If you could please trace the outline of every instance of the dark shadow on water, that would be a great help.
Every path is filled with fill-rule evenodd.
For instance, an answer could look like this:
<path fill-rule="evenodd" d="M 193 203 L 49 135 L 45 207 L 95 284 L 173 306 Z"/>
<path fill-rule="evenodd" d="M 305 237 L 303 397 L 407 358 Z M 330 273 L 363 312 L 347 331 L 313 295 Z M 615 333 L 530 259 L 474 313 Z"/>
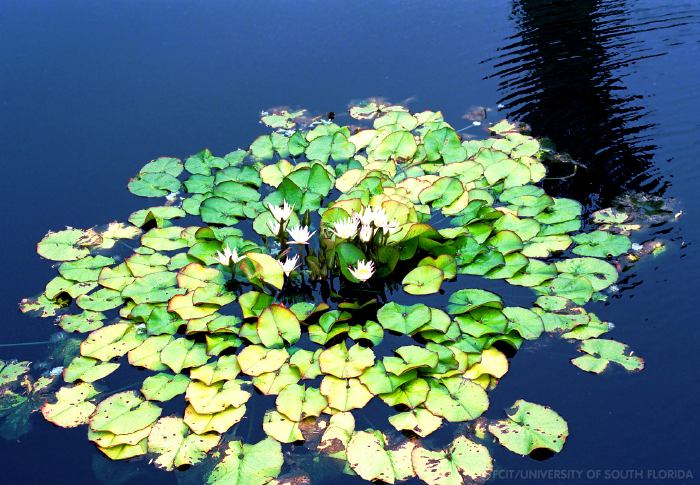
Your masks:
<path fill-rule="evenodd" d="M 549 137 L 560 151 L 568 152 L 579 165 L 575 177 L 544 182 L 547 190 L 593 204 L 606 204 L 625 191 L 634 190 L 663 195 L 668 182 L 653 174 L 652 160 L 656 147 L 649 132 L 654 127 L 644 97 L 631 91 L 626 85 L 625 78 L 639 61 L 667 54 L 651 50 L 636 34 L 643 31 L 675 28 L 690 21 L 683 14 L 669 15 L 647 22 L 633 22 L 630 17 L 635 2 L 606 1 L 577 1 L 517 0 L 513 3 L 513 16 L 517 25 L 517 33 L 507 38 L 496 56 L 486 61 L 494 66 L 495 71 L 485 78 L 499 78 L 500 102 L 510 117 L 531 125 L 534 135 Z M 573 172 L 573 164 L 552 165 L 550 177 L 564 177 Z"/>
<path fill-rule="evenodd" d="M 543 461 L 547 460 L 551 458 L 555 455 L 555 452 L 549 449 L 543 448 L 537 448 L 532 451 L 529 455 L 529 457 L 536 461 Z"/>

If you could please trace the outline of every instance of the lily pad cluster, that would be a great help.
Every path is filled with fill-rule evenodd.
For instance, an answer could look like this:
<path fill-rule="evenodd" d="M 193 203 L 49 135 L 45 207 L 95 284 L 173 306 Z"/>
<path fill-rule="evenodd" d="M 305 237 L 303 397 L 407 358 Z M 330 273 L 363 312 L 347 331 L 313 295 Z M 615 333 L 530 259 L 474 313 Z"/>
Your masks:
<path fill-rule="evenodd" d="M 619 278 L 615 260 L 633 247 L 628 235 L 614 228 L 628 218 L 612 210 L 601 212 L 583 230 L 583 206 L 577 201 L 548 195 L 538 183 L 546 176 L 547 149 L 506 120 L 491 127 L 491 138 L 465 141 L 436 111 L 413 113 L 402 107 L 371 103 L 351 108 L 347 127 L 297 111 L 265 112 L 261 120 L 273 130 L 255 139 L 250 146 L 218 157 L 206 149 L 186 159 L 160 158 L 146 164 L 128 184 L 132 194 L 161 200 L 108 227 L 51 232 L 37 245 L 40 256 L 56 262 L 58 274 L 39 297 L 22 301 L 21 310 L 55 318 L 62 331 L 83 335 L 79 353 L 63 370 L 64 386 L 41 407 L 44 418 L 62 427 L 87 426 L 87 437 L 106 455 L 114 460 L 148 456 L 165 471 L 197 464 L 210 455 L 219 456 L 215 464 L 205 465 L 208 483 L 268 483 L 284 470 L 283 445 L 302 443 L 365 479 L 394 483 L 414 476 L 430 484 L 486 481 L 493 469 L 488 436 L 523 456 L 537 449 L 561 450 L 568 434 L 566 422 L 548 407 L 519 400 L 504 418 L 480 427 L 484 433 L 466 432 L 453 423 L 476 424 L 489 407 L 488 393 L 509 370 L 505 347 L 515 349 L 549 331 L 582 343 L 573 364 L 586 371 L 601 372 L 612 363 L 638 371 L 644 364 L 622 344 L 602 337 L 611 327 L 582 306 L 600 298 Z M 459 284 L 463 274 L 530 288 L 536 300 L 533 307 L 510 306 L 496 293 Z M 260 393 L 275 398 L 259 424 L 268 438 L 245 444 L 234 431 Z M 394 410 L 384 430 L 357 429 L 355 419 L 373 399 Z M 142 370 L 138 387 L 113 393 L 106 382 L 132 367 Z M 447 448 L 431 446 L 430 435 L 446 427 L 457 434 Z M 431 295 L 444 294 L 455 283 L 444 304 L 434 304 Z M 410 295 L 411 305 L 395 301 L 398 293 Z"/>

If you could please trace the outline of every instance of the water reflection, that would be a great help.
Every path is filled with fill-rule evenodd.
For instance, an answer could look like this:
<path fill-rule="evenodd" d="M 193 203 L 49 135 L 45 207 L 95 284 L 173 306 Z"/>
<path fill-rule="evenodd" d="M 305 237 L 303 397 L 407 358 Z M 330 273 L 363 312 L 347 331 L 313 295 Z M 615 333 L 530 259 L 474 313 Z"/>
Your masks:
<path fill-rule="evenodd" d="M 518 31 L 509 37 L 496 56 L 486 61 L 494 65 L 496 72 L 486 77 L 499 77 L 500 101 L 511 118 L 518 119 L 532 126 L 535 134 L 549 136 L 560 150 L 568 152 L 580 164 L 578 177 L 549 182 L 548 191 L 560 193 L 595 204 L 606 204 L 617 195 L 628 190 L 639 190 L 662 196 L 667 183 L 654 173 L 652 160 L 656 147 L 649 132 L 656 126 L 650 118 L 644 95 L 634 92 L 628 87 L 626 78 L 635 71 L 634 66 L 648 58 L 665 55 L 667 50 L 650 48 L 639 34 L 652 30 L 676 29 L 692 21 L 692 14 L 668 14 L 654 10 L 649 15 L 635 6 L 615 1 L 580 1 L 516 0 L 513 5 L 513 17 Z M 570 173 L 572 167 L 559 167 L 558 176 Z"/>

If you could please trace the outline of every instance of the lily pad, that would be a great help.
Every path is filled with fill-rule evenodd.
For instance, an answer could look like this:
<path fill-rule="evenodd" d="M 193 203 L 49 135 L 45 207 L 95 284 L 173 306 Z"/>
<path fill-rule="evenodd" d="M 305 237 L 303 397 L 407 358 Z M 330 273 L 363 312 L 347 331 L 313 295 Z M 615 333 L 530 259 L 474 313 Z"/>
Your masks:
<path fill-rule="evenodd" d="M 429 485 L 434 485 L 472 483 L 481 483 L 487 481 L 493 470 L 493 463 L 487 448 L 464 437 L 460 436 L 455 439 L 446 450 L 434 451 L 418 446 L 412 450 L 412 463 L 418 477 Z"/>
<path fill-rule="evenodd" d="M 613 340 L 599 339 L 588 339 L 581 343 L 580 350 L 586 354 L 571 360 L 573 364 L 585 371 L 596 373 L 602 373 L 607 367 L 610 362 L 617 363 L 627 370 L 632 371 L 638 371 L 643 369 L 644 365 L 644 359 L 633 355 L 625 344 Z"/>
<path fill-rule="evenodd" d="M 283 457 L 280 444 L 273 439 L 267 438 L 253 445 L 244 444 L 240 441 L 230 441 L 223 458 L 207 478 L 207 485 L 263 485 L 278 476 L 281 470 L 283 462 Z"/>
<path fill-rule="evenodd" d="M 98 391 L 89 383 L 80 383 L 70 387 L 63 387 L 56 392 L 56 403 L 45 403 L 41 409 L 43 416 L 49 421 L 59 426 L 68 428 L 78 426 L 87 423 L 90 416 L 95 410 L 95 405 L 89 400 L 97 395 Z"/>
<path fill-rule="evenodd" d="M 85 232 L 78 229 L 68 229 L 58 232 L 50 232 L 37 244 L 37 251 L 39 255 L 47 259 L 58 261 L 74 261 L 82 258 L 88 255 L 90 251 L 88 246 Z"/>
<path fill-rule="evenodd" d="M 230 380 L 228 381 L 218 382 L 208 385 L 198 381 L 191 381 L 188 386 L 185 397 L 197 413 L 204 414 L 211 414 L 223 411 L 230 406 L 239 407 L 247 402 L 251 394 L 241 388 L 241 382 L 236 380 Z"/>
<path fill-rule="evenodd" d="M 281 347 L 286 343 L 293 344 L 301 337 L 301 329 L 299 321 L 294 313 L 290 310 L 280 305 L 270 305 L 260 314 L 257 324 L 257 331 L 261 341 L 266 347 L 273 348 Z"/>
<path fill-rule="evenodd" d="M 159 373 L 145 379 L 141 389 L 142 394 L 150 401 L 168 401 L 179 395 L 184 394 L 188 386 L 190 379 L 185 374 L 177 374 L 173 375 L 165 373 Z"/>
<path fill-rule="evenodd" d="M 70 364 L 64 369 L 63 377 L 66 382 L 74 382 L 78 380 L 85 382 L 91 383 L 101 379 L 114 372 L 119 367 L 119 363 L 102 362 L 99 360 L 88 357 L 78 356 L 72 360 Z"/>
<path fill-rule="evenodd" d="M 628 237 L 624 235 L 618 235 L 603 231 L 592 231 L 594 232 L 575 235 L 573 239 L 576 245 L 572 250 L 573 253 L 584 256 L 603 258 L 610 256 L 615 257 L 628 252 L 631 248 L 632 244 Z"/>
<path fill-rule="evenodd" d="M 347 459 L 350 466 L 359 476 L 368 481 L 379 480 L 388 483 L 404 480 L 414 475 L 413 467 L 411 461 L 411 451 L 415 445 L 409 442 L 401 448 L 393 451 L 387 450 L 384 436 L 377 432 L 359 431 L 354 433 L 347 446 Z"/>
<path fill-rule="evenodd" d="M 568 426 L 564 419 L 548 407 L 522 400 L 518 400 L 507 412 L 509 418 L 489 423 L 489 430 L 503 446 L 520 455 L 528 455 L 537 448 L 547 449 L 557 453 L 561 451 L 568 436 Z"/>
<path fill-rule="evenodd" d="M 458 377 L 452 377 L 438 381 L 434 380 L 430 382 L 430 390 L 424 405 L 430 412 L 451 422 L 458 422 L 476 419 L 488 408 L 489 402 L 485 391 L 478 385 L 469 380 Z"/>
<path fill-rule="evenodd" d="M 364 407 L 373 397 L 372 393 L 356 378 L 346 379 L 342 379 L 332 376 L 327 375 L 323 379 L 320 387 L 320 391 L 326 398 L 330 407 L 339 411 L 350 411 L 350 410 Z"/>
<path fill-rule="evenodd" d="M 192 433 L 182 419 L 174 416 L 161 418 L 153 427 L 148 438 L 148 450 L 158 455 L 154 462 L 158 467 L 167 470 L 172 470 L 177 467 L 195 464 L 203 460 L 208 452 L 219 443 L 220 438 L 219 434 L 209 433 L 201 435 Z"/>
<path fill-rule="evenodd" d="M 417 295 L 422 295 L 436 293 L 439 291 L 445 276 L 441 269 L 431 266 L 419 266 L 408 273 L 402 282 L 405 291 L 410 294 Z"/>
<path fill-rule="evenodd" d="M 360 376 L 366 368 L 371 367 L 374 363 L 375 357 L 372 350 L 361 346 L 357 344 L 352 346 L 348 351 L 344 341 L 321 352 L 318 358 L 320 369 L 324 374 L 331 375 L 340 378 L 348 378 Z"/>
<path fill-rule="evenodd" d="M 418 304 L 410 306 L 405 306 L 394 302 L 390 302 L 383 306 L 377 313 L 378 322 L 386 329 L 405 334 L 412 334 L 430 320 L 431 316 L 430 310 L 425 304 Z"/>
<path fill-rule="evenodd" d="M 426 409 L 421 407 L 417 407 L 408 411 L 393 415 L 389 417 L 390 424 L 400 431 L 404 430 L 413 432 L 419 436 L 424 437 L 429 435 L 440 427 L 443 421 L 440 417 L 436 416 Z"/>
<path fill-rule="evenodd" d="M 499 309 L 503 307 L 501 297 L 489 291 L 478 289 L 464 289 L 454 292 L 450 297 L 447 309 L 448 313 L 455 315 L 466 313 L 475 309 L 482 307 L 496 308 Z"/>
<path fill-rule="evenodd" d="M 290 384 L 283 389 L 277 397 L 276 402 L 277 410 L 289 419 L 298 422 L 310 416 L 319 416 L 326 407 L 328 403 L 325 397 L 321 394 L 319 390 L 311 387 L 307 389 L 304 385 Z"/>
<path fill-rule="evenodd" d="M 100 402 L 90 420 L 90 428 L 96 431 L 106 431 L 115 434 L 128 434 L 133 433 L 150 425 L 158 419 L 162 411 L 158 406 L 141 398 L 132 390 L 115 394 Z"/>

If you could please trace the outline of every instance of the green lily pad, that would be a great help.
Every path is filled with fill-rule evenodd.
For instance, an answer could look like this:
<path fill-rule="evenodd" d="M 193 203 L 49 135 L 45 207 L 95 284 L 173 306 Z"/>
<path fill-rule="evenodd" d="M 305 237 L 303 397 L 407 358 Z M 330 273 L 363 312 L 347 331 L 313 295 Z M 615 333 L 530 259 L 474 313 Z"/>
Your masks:
<path fill-rule="evenodd" d="M 91 293 L 82 295 L 77 298 L 76 303 L 81 309 L 97 312 L 101 312 L 114 309 L 120 306 L 123 302 L 122 297 L 120 292 L 112 289 L 104 288 Z"/>
<path fill-rule="evenodd" d="M 411 461 L 411 451 L 415 445 L 410 441 L 395 450 L 388 450 L 383 435 L 378 432 L 358 431 L 353 434 L 347 446 L 347 459 L 351 469 L 364 479 L 370 481 L 377 480 L 389 483 L 404 480 L 414 475 L 413 467 Z"/>
<path fill-rule="evenodd" d="M 330 407 L 339 411 L 347 411 L 364 407 L 374 395 L 356 378 L 346 379 L 341 379 L 327 374 L 323 379 L 321 383 L 320 391 L 326 398 Z"/>
<path fill-rule="evenodd" d="M 384 364 L 381 360 L 377 360 L 373 366 L 366 369 L 359 378 L 362 384 L 366 386 L 371 393 L 376 395 L 390 393 L 394 391 L 405 382 L 409 382 L 417 377 L 417 371 L 412 371 L 404 372 L 399 375 L 390 372 L 385 368 Z"/>
<path fill-rule="evenodd" d="M 438 363 L 439 358 L 438 354 L 423 347 L 415 345 L 398 347 L 394 352 L 397 356 L 387 357 L 383 358 L 383 363 L 387 371 L 395 375 L 399 376 L 414 369 L 423 368 L 434 368 Z"/>
<path fill-rule="evenodd" d="M 59 273 L 66 279 L 79 282 L 97 282 L 102 268 L 110 266 L 116 262 L 113 258 L 100 255 L 95 256 L 88 256 L 76 261 L 70 261 L 62 263 L 58 269 Z"/>
<path fill-rule="evenodd" d="M 430 310 L 425 304 L 418 304 L 410 306 L 401 305 L 394 302 L 390 302 L 383 306 L 377 313 L 378 321 L 385 329 L 409 335 L 416 331 L 430 320 L 431 316 Z"/>
<path fill-rule="evenodd" d="M 348 336 L 355 341 L 362 340 L 367 340 L 376 346 L 380 344 L 384 336 L 384 332 L 383 328 L 378 322 L 368 321 L 363 325 L 354 325 L 349 328 L 348 332 Z"/>
<path fill-rule="evenodd" d="M 177 287 L 178 280 L 176 274 L 168 271 L 149 274 L 135 279 L 121 291 L 121 297 L 132 299 L 136 304 L 147 303 L 161 303 L 168 302 L 174 295 L 181 295 L 187 292 L 187 289 Z"/>
<path fill-rule="evenodd" d="M 129 323 L 119 323 L 103 327 L 90 333 L 86 339 L 79 345 L 82 356 L 95 358 L 105 362 L 117 357 L 124 355 L 131 350 L 137 347 L 145 340 L 146 336 L 139 333 L 134 325 Z"/>
<path fill-rule="evenodd" d="M 300 373 L 296 368 L 292 367 L 288 364 L 283 364 L 280 368 L 274 371 L 264 373 L 254 377 L 252 381 L 253 385 L 262 393 L 266 395 L 278 395 L 287 385 L 296 384 L 301 378 Z"/>
<path fill-rule="evenodd" d="M 363 371 L 374 364 L 375 358 L 374 352 L 371 349 L 363 347 L 357 344 L 353 345 L 348 351 L 344 341 L 321 352 L 318 358 L 320 369 L 324 374 L 331 375 L 340 378 L 346 378 L 357 377 L 361 375 Z"/>
<path fill-rule="evenodd" d="M 415 154 L 417 147 L 414 137 L 409 131 L 395 131 L 384 138 L 374 151 L 373 156 L 375 160 L 400 159 L 409 159 Z"/>
<path fill-rule="evenodd" d="M 434 161 L 442 159 L 444 163 L 448 164 L 458 162 L 466 159 L 467 154 L 466 150 L 462 145 L 458 135 L 453 129 L 446 127 L 428 132 L 423 139 L 426 152 L 426 157 L 428 161 Z"/>
<path fill-rule="evenodd" d="M 129 191 L 136 195 L 144 197 L 161 197 L 176 192 L 180 189 L 181 185 L 180 181 L 175 176 L 162 172 L 160 173 L 141 173 L 129 181 L 128 187 Z"/>
<path fill-rule="evenodd" d="M 141 242 L 143 246 L 148 247 L 157 251 L 169 251 L 181 249 L 186 247 L 189 245 L 187 240 L 183 236 L 183 228 L 178 226 L 168 226 L 170 227 L 158 228 L 154 228 L 145 233 L 141 238 Z"/>
<path fill-rule="evenodd" d="M 446 450 L 434 451 L 418 446 L 412 450 L 412 463 L 418 477 L 429 485 L 447 485 L 467 483 L 481 483 L 486 481 L 490 476 L 493 470 L 493 463 L 487 448 L 460 435 L 450 445 Z"/>
<path fill-rule="evenodd" d="M 328 404 L 326 398 L 321 394 L 319 390 L 311 387 L 307 389 L 304 385 L 290 384 L 283 389 L 278 395 L 276 401 L 276 406 L 278 411 L 289 419 L 298 422 L 310 416 L 319 416 Z"/>
<path fill-rule="evenodd" d="M 236 424 L 242 420 L 246 413 L 246 406 L 242 405 L 237 407 L 230 406 L 220 412 L 208 414 L 203 414 L 197 413 L 191 405 L 185 409 L 184 416 L 184 421 L 191 430 L 197 434 L 203 434 L 213 432 L 221 434 L 226 432 Z"/>
<path fill-rule="evenodd" d="M 325 135 L 311 140 L 305 151 L 306 155 L 309 160 L 315 160 L 327 162 L 329 158 L 338 161 L 346 160 L 355 154 L 355 147 L 352 143 L 348 141 L 346 135 L 340 132 L 337 132 L 331 135 Z"/>
<path fill-rule="evenodd" d="M 466 313 L 478 308 L 483 307 L 494 308 L 499 309 L 503 307 L 501 297 L 489 291 L 478 289 L 464 289 L 454 292 L 450 297 L 447 309 L 448 313 L 455 315 Z"/>
<path fill-rule="evenodd" d="M 381 395 L 380 398 L 388 405 L 393 407 L 398 406 L 405 406 L 410 409 L 414 409 L 424 403 L 427 397 L 429 390 L 429 383 L 424 379 L 418 378 L 406 383 L 391 393 Z"/>
<path fill-rule="evenodd" d="M 117 434 L 126 434 L 133 433 L 150 425 L 156 421 L 162 412 L 161 408 L 152 403 L 141 398 L 133 391 L 125 391 L 113 395 L 100 402 L 90 420 L 90 428 L 96 431 L 105 431 Z"/>
<path fill-rule="evenodd" d="M 584 256 L 603 258 L 610 256 L 618 256 L 627 253 L 631 248 L 631 242 L 627 236 L 623 235 L 617 235 L 604 231 L 592 231 L 594 232 L 581 234 L 572 237 L 576 245 L 572 250 L 573 253 Z"/>
<path fill-rule="evenodd" d="M 457 264 L 454 257 L 446 254 L 442 254 L 436 258 L 426 257 L 418 262 L 418 267 L 425 266 L 430 266 L 442 270 L 444 279 L 452 279 L 456 277 L 457 273 Z"/>
<path fill-rule="evenodd" d="M 183 369 L 188 368 L 201 366 L 207 362 L 209 358 L 206 351 L 206 345 L 201 343 L 196 343 L 192 340 L 183 338 L 178 338 L 169 341 L 165 347 L 161 350 L 160 355 L 161 362 L 169 367 L 174 373 L 180 373 Z"/>
<path fill-rule="evenodd" d="M 625 344 L 613 340 L 599 339 L 589 339 L 581 343 L 580 350 L 586 354 L 571 360 L 573 364 L 585 371 L 596 373 L 600 373 L 604 371 L 610 362 L 617 363 L 627 370 L 632 371 L 638 371 L 643 369 L 644 365 L 644 359 L 633 355 Z"/>
<path fill-rule="evenodd" d="M 235 407 L 239 407 L 247 402 L 251 394 L 241 388 L 241 381 L 235 380 L 217 382 L 209 385 L 199 381 L 191 381 L 187 388 L 186 395 L 186 399 L 198 414 L 210 414 L 220 412 L 231 406 Z"/>
<path fill-rule="evenodd" d="M 237 377 L 241 371 L 236 355 L 220 356 L 216 361 L 202 366 L 190 369 L 190 378 L 200 381 L 208 385 L 222 381 L 231 380 Z"/>
<path fill-rule="evenodd" d="M 190 380 L 185 374 L 177 374 L 173 375 L 165 373 L 159 373 L 145 379 L 141 388 L 142 394 L 150 401 L 168 401 L 179 395 L 184 394 L 190 381 Z"/>
<path fill-rule="evenodd" d="M 119 367 L 120 363 L 101 362 L 100 360 L 88 357 L 78 356 L 72 360 L 70 364 L 64 369 L 63 377 L 66 382 L 74 382 L 78 380 L 85 382 L 91 383 L 101 379 L 114 372 Z"/>
<path fill-rule="evenodd" d="M 67 428 L 75 427 L 87 423 L 89 418 L 96 408 L 89 400 L 97 395 L 98 391 L 89 383 L 80 383 L 70 387 L 63 387 L 56 392 L 56 403 L 45 403 L 41 409 L 44 418 L 56 425 Z"/>
<path fill-rule="evenodd" d="M 166 226 L 167 221 L 177 218 L 185 217 L 187 213 L 181 208 L 173 206 L 158 206 L 146 209 L 142 209 L 134 212 L 128 218 L 129 222 L 135 226 L 142 227 L 153 221 L 158 228 L 162 228 Z"/>
<path fill-rule="evenodd" d="M 168 174 L 174 177 L 178 177 L 183 171 L 183 164 L 179 159 L 170 157 L 160 157 L 144 165 L 139 172 L 142 174 L 151 173 L 155 174 L 162 173 Z"/>
<path fill-rule="evenodd" d="M 230 441 L 222 459 L 207 478 L 207 485 L 264 485 L 279 475 L 283 462 L 283 457 L 280 444 L 275 439 L 267 438 L 253 445 L 244 444 L 240 441 Z"/>
<path fill-rule="evenodd" d="M 489 424 L 489 430 L 498 440 L 504 446 L 515 453 L 526 456 L 536 449 L 546 449 L 556 452 L 561 451 L 568 436 L 568 425 L 564 419 L 548 407 L 522 400 L 518 400 L 507 412 L 509 418 L 496 421 Z"/>
<path fill-rule="evenodd" d="M 421 437 L 426 437 L 438 429 L 442 425 L 443 419 L 434 415 L 426 409 L 421 407 L 417 407 L 408 411 L 393 415 L 388 418 L 390 424 L 400 431 L 411 431 Z"/>
<path fill-rule="evenodd" d="M 478 385 L 469 380 L 458 377 L 453 377 L 445 379 L 430 381 L 430 390 L 424 405 L 434 415 L 442 417 L 450 422 L 459 422 L 475 419 L 485 412 L 489 404 L 488 398 L 484 390 Z"/>
<path fill-rule="evenodd" d="M 435 293 L 439 291 L 445 276 L 441 269 L 431 266 L 419 266 L 408 273 L 404 278 L 402 282 L 404 286 L 404 291 L 410 294 L 417 295 L 423 295 Z"/>
<path fill-rule="evenodd" d="M 258 376 L 264 373 L 277 371 L 289 358 L 289 353 L 284 349 L 269 349 L 256 345 L 245 347 L 238 355 L 237 358 L 241 371 L 245 374 L 252 376 Z"/>
<path fill-rule="evenodd" d="M 590 283 L 594 291 L 600 291 L 606 288 L 618 280 L 618 273 L 615 267 L 609 263 L 596 258 L 586 257 L 562 260 L 555 263 L 557 271 L 575 276 L 585 277 Z"/>
<path fill-rule="evenodd" d="M 177 467 L 196 464 L 204 459 L 207 453 L 219 443 L 220 438 L 219 434 L 209 433 L 201 435 L 192 433 L 182 419 L 174 416 L 160 418 L 153 427 L 148 438 L 148 451 L 159 455 L 153 460 L 157 467 L 167 470 L 172 470 Z"/>
<path fill-rule="evenodd" d="M 261 341 L 266 347 L 273 348 L 283 347 L 286 341 L 289 344 L 293 344 L 301 337 L 301 329 L 299 321 L 294 313 L 290 310 L 280 305 L 270 305 L 260 314 L 257 324 L 257 331 Z"/>
<path fill-rule="evenodd" d="M 267 435 L 282 443 L 291 443 L 305 440 L 299 426 L 299 422 L 290 419 L 286 416 L 274 410 L 268 410 L 263 419 L 263 429 Z"/>
<path fill-rule="evenodd" d="M 89 255 L 88 240 L 84 231 L 77 229 L 67 229 L 59 232 L 50 232 L 37 244 L 37 251 L 39 255 L 47 259 L 58 261 L 74 261 Z"/>

